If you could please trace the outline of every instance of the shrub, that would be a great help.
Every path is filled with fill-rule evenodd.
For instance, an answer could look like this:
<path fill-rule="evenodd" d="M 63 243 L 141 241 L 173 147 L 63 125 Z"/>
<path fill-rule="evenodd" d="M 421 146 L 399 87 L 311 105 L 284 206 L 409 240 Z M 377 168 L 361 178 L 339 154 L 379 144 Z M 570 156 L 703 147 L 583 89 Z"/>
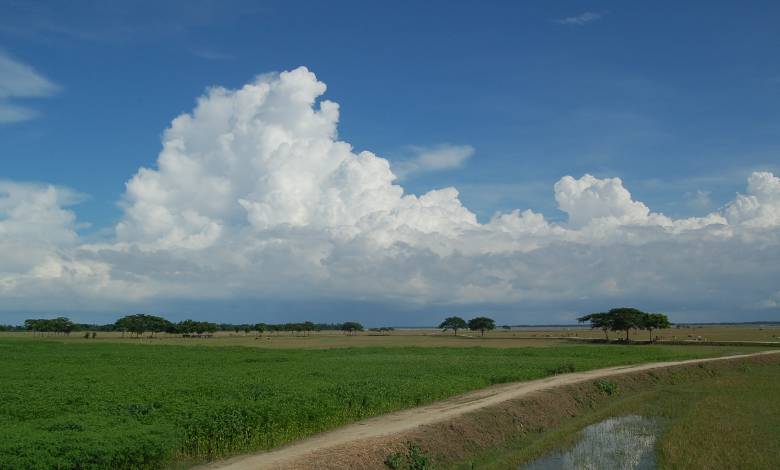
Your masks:
<path fill-rule="evenodd" d="M 436 470 L 432 462 L 430 456 L 423 452 L 419 445 L 413 442 L 407 442 L 407 448 L 406 453 L 398 452 L 388 455 L 385 461 L 385 465 L 394 470 Z"/>
<path fill-rule="evenodd" d="M 618 387 L 616 383 L 611 381 L 601 379 L 603 380 L 598 380 L 594 383 L 597 389 L 603 393 L 607 395 L 615 395 L 618 391 Z"/>

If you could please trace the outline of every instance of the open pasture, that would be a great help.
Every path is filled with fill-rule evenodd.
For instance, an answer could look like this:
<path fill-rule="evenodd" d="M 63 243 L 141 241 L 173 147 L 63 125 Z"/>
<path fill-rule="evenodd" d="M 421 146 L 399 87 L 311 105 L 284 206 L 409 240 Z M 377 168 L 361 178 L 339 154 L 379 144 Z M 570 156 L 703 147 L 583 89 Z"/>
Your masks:
<path fill-rule="evenodd" d="M 437 348 L 397 347 L 393 348 L 271 349 L 239 347 L 190 347 L 145 344 L 144 340 L 56 340 L 44 338 L 3 336 L 0 341 L 0 461 L 14 468 L 153 468 L 166 465 L 206 460 L 238 452 L 265 449 L 355 420 L 429 402 L 495 383 L 533 379 L 561 372 L 591 369 L 615 365 L 719 355 L 753 348 L 661 346 L 569 345 L 529 348 Z"/>
<path fill-rule="evenodd" d="M 95 339 L 83 339 L 84 332 L 73 332 L 68 336 L 52 334 L 37 336 L 30 332 L 0 332 L 0 338 L 32 338 L 79 343 L 116 342 L 139 344 L 160 344 L 198 346 L 244 346 L 277 349 L 316 349 L 346 347 L 473 347 L 478 346 L 496 348 L 543 347 L 566 343 L 566 338 L 583 339 L 604 339 L 604 332 L 584 327 L 527 328 L 500 329 L 485 333 L 484 338 L 477 332 L 460 330 L 456 336 L 450 331 L 445 332 L 432 328 L 400 328 L 393 331 L 380 333 L 368 331 L 350 335 L 337 331 L 320 331 L 307 334 L 286 332 L 258 334 L 254 332 L 218 332 L 209 338 L 185 338 L 177 334 L 158 333 L 153 335 L 148 332 L 140 338 L 117 332 L 97 332 Z M 780 342 L 780 325 L 691 325 L 652 332 L 663 341 L 735 341 Z M 647 331 L 631 331 L 632 340 L 647 341 Z M 620 337 L 619 333 L 610 332 L 611 340 Z"/>

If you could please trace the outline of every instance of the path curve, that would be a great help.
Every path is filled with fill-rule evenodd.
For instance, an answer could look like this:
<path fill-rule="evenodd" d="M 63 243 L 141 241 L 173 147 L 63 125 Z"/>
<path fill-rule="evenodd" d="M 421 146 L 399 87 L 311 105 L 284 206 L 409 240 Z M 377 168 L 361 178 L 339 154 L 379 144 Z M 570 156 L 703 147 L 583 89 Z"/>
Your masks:
<path fill-rule="evenodd" d="M 303 439 L 273 450 L 260 453 L 239 456 L 226 460 L 214 462 L 197 468 L 203 470 L 251 470 L 284 468 L 285 462 L 290 462 L 313 452 L 365 439 L 382 437 L 412 430 L 420 426 L 432 424 L 447 420 L 481 409 L 526 396 L 532 393 L 556 387 L 574 384 L 600 378 L 667 367 L 737 359 L 780 353 L 780 349 L 756 353 L 688 360 L 650 363 L 626 366 L 619 366 L 574 373 L 568 373 L 530 381 L 502 384 L 476 390 L 427 405 L 378 416 L 353 423 Z"/>

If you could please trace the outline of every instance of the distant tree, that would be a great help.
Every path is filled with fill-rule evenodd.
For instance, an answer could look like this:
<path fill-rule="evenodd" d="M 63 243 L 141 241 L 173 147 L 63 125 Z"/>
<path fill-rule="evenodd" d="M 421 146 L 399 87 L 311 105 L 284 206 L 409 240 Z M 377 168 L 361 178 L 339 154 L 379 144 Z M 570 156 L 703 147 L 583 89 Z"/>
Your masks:
<path fill-rule="evenodd" d="M 663 329 L 670 328 L 671 324 L 667 316 L 663 314 L 657 313 L 651 313 L 649 314 L 644 314 L 642 318 L 642 328 L 648 330 L 650 340 L 652 343 L 653 339 L 652 333 L 654 329 Z"/>
<path fill-rule="evenodd" d="M 346 332 L 351 335 L 355 335 L 359 332 L 365 331 L 363 325 L 357 322 L 346 322 L 341 325 L 341 330 Z"/>
<path fill-rule="evenodd" d="M 141 314 L 136 314 L 123 317 L 116 321 L 115 325 L 119 329 L 131 332 L 139 336 L 148 331 L 152 332 L 153 334 L 167 330 L 171 324 L 168 320 L 158 316 Z"/>
<path fill-rule="evenodd" d="M 220 329 L 217 324 L 209 322 L 194 322 L 194 328 L 196 333 L 199 334 L 209 333 L 212 334 Z"/>
<path fill-rule="evenodd" d="M 188 319 L 178 323 L 176 327 L 177 332 L 184 335 L 191 334 L 196 332 L 197 324 L 194 320 Z"/>
<path fill-rule="evenodd" d="M 25 320 L 24 325 L 25 329 L 42 334 L 51 332 L 69 334 L 75 329 L 75 324 L 65 317 L 58 317 L 53 319 L 29 319 Z"/>
<path fill-rule="evenodd" d="M 502 325 L 502 327 L 501 328 L 505 330 L 511 330 L 511 326 L 509 325 Z"/>
<path fill-rule="evenodd" d="M 609 341 L 609 336 L 608 331 L 612 329 L 613 320 L 613 316 L 608 313 L 604 312 L 602 313 L 594 313 L 583 316 L 578 318 L 578 321 L 582 323 L 586 322 L 590 322 L 592 329 L 602 329 L 605 335 L 606 340 Z"/>
<path fill-rule="evenodd" d="M 621 307 L 623 308 L 613 308 L 608 312 L 612 317 L 612 322 L 611 329 L 614 331 L 625 331 L 626 335 L 625 339 L 626 343 L 630 341 L 629 333 L 631 329 L 641 329 L 643 326 L 643 320 L 646 313 L 634 308 Z"/>
<path fill-rule="evenodd" d="M 64 317 L 59 317 L 54 320 L 55 324 L 55 331 L 69 335 L 73 330 L 75 326 L 68 318 Z"/>
<path fill-rule="evenodd" d="M 607 330 L 616 331 L 625 331 L 625 341 L 630 342 L 630 329 L 644 329 L 646 320 L 649 314 L 634 308 L 623 307 L 611 309 L 607 312 L 594 313 L 578 318 L 579 322 L 590 322 L 592 328 L 599 328 L 603 330 L 608 340 Z"/>
<path fill-rule="evenodd" d="M 456 316 L 451 316 L 453 317 L 448 317 L 438 326 L 446 332 L 448 329 L 452 329 L 454 331 L 454 335 L 458 335 L 457 334 L 458 329 L 464 329 L 468 327 L 468 326 L 465 320 L 461 318 Z"/>
<path fill-rule="evenodd" d="M 264 332 L 266 331 L 267 325 L 264 323 L 258 323 L 254 325 L 254 330 L 258 332 L 260 335 Z"/>
<path fill-rule="evenodd" d="M 480 331 L 483 337 L 486 330 L 491 330 L 495 329 L 495 321 L 487 317 L 478 317 L 471 319 L 468 323 L 468 328 L 473 331 Z"/>
<path fill-rule="evenodd" d="M 39 320 L 33 319 L 26 319 L 24 322 L 24 326 L 26 330 L 32 331 L 34 333 L 40 332 L 39 327 Z"/>

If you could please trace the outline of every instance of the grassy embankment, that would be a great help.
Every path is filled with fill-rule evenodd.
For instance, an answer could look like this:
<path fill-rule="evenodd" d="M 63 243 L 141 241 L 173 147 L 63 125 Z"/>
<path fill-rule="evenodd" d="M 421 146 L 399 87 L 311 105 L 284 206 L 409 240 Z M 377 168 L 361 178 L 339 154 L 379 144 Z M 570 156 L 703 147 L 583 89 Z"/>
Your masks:
<path fill-rule="evenodd" d="M 540 407 L 549 406 L 567 411 L 556 417 L 553 409 L 546 417 L 536 416 L 527 418 L 527 422 L 537 422 L 529 432 L 520 432 L 500 446 L 477 452 L 477 457 L 464 458 L 457 464 L 439 452 L 439 462 L 447 462 L 444 468 L 513 469 L 558 448 L 562 448 L 575 442 L 579 431 L 588 425 L 614 416 L 635 415 L 658 418 L 662 426 L 662 432 L 656 446 L 656 454 L 660 469 L 775 469 L 780 461 L 780 402 L 777 398 L 780 387 L 780 357 L 774 356 L 755 360 L 701 365 L 661 372 L 647 373 L 606 382 L 614 385 L 613 393 L 605 393 L 605 389 L 593 383 L 563 391 L 540 398 Z"/>
<path fill-rule="evenodd" d="M 204 460 L 239 452 L 265 449 L 358 419 L 437 400 L 494 383 L 534 379 L 563 370 L 584 370 L 622 364 L 701 357 L 749 349 L 703 347 L 567 345 L 542 348 L 345 348 L 321 350 L 278 350 L 238 347 L 206 348 L 97 342 L 76 342 L 23 338 L 0 338 L 0 461 L 12 468 L 152 468 L 177 462 Z"/>

